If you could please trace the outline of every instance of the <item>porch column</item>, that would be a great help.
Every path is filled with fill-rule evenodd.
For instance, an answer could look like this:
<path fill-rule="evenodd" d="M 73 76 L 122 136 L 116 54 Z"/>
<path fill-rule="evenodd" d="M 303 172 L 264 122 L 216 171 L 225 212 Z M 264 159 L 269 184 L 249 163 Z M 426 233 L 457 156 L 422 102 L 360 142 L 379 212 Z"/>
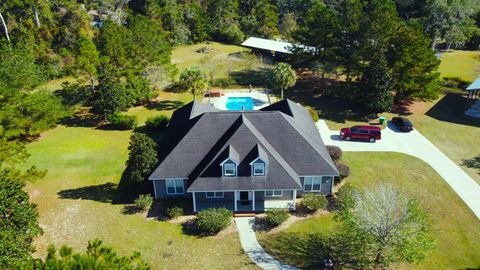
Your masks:
<path fill-rule="evenodd" d="M 192 193 L 193 205 L 193 212 L 196 212 L 196 201 L 195 192 Z"/>
<path fill-rule="evenodd" d="M 330 194 L 328 195 L 333 195 L 334 186 L 335 176 L 332 176 L 331 185 Z"/>
<path fill-rule="evenodd" d="M 252 211 L 255 211 L 255 192 L 253 189 L 252 194 Z"/>
<path fill-rule="evenodd" d="M 297 190 L 293 190 L 293 210 L 296 210 L 296 200 Z"/>
<path fill-rule="evenodd" d="M 237 209 L 237 191 L 234 191 L 234 210 L 236 213 Z"/>

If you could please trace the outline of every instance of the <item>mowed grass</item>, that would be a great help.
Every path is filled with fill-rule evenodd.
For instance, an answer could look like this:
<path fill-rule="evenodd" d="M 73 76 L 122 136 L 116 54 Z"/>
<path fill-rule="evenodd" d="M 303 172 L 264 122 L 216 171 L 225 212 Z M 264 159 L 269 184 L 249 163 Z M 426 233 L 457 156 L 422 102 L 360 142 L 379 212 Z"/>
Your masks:
<path fill-rule="evenodd" d="M 480 74 L 480 51 L 452 51 L 443 53 L 442 52 L 441 63 L 439 70 L 442 78 L 457 78 L 463 81 L 471 82 L 477 78 Z"/>
<path fill-rule="evenodd" d="M 40 223 L 45 233 L 35 240 L 36 256 L 45 256 L 48 245 L 53 244 L 57 246 L 65 244 L 71 246 L 76 250 L 83 250 L 89 240 L 97 238 L 114 247 L 120 254 L 129 255 L 136 251 L 140 251 L 144 259 L 152 265 L 154 269 L 251 269 L 256 268 L 242 251 L 236 231 L 232 231 L 219 236 L 203 238 L 186 234 L 182 231 L 182 225 L 164 221 L 148 220 L 139 214 L 129 215 L 122 213 L 123 204 L 112 204 L 112 198 L 125 166 L 128 155 L 128 147 L 131 131 L 104 130 L 93 127 L 60 126 L 46 132 L 36 141 L 27 145 L 31 157 L 26 165 L 34 165 L 41 169 L 49 170 L 46 177 L 34 183 L 30 183 L 27 188 L 33 202 L 37 203 L 40 216 Z M 190 101 L 188 94 L 161 93 L 164 103 L 154 103 L 153 107 L 148 108 L 140 107 L 132 109 L 128 112 L 146 119 L 146 114 L 171 114 L 174 107 Z"/>
<path fill-rule="evenodd" d="M 186 68 L 194 66 L 199 66 L 202 59 L 212 54 L 219 53 L 228 54 L 240 52 L 249 51 L 249 50 L 243 47 L 234 45 L 230 45 L 214 42 L 202 43 L 191 45 L 182 45 L 177 47 L 173 49 L 172 54 L 172 63 L 176 64 L 180 71 Z M 206 46 L 207 46 L 213 51 L 209 53 L 200 53 L 196 51 Z"/>
<path fill-rule="evenodd" d="M 406 264 L 396 265 L 395 268 L 404 269 L 477 269 L 480 265 L 480 222 L 448 185 L 436 174 L 430 166 L 422 161 L 407 155 L 395 153 L 352 153 L 347 152 L 342 159 L 350 166 L 351 176 L 346 180 L 359 189 L 367 189 L 382 183 L 391 184 L 402 190 L 404 194 L 419 201 L 422 206 L 431 216 L 434 223 L 437 248 L 425 261 L 418 265 L 412 264 Z M 273 234 L 267 233 L 258 233 L 261 244 L 274 256 L 287 262 L 301 266 L 308 265 L 304 257 L 291 254 L 291 250 L 302 250 L 306 248 L 304 239 L 310 234 L 327 234 L 333 231 L 338 226 L 333 219 L 333 214 L 298 221 L 285 231 Z"/>

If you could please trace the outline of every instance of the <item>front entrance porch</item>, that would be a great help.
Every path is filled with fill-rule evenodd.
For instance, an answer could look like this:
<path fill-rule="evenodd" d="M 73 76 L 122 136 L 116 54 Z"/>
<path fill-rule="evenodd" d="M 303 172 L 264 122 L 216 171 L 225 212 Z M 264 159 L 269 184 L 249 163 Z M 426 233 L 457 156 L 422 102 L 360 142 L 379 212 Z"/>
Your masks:
<path fill-rule="evenodd" d="M 282 190 L 280 194 L 275 194 L 275 196 L 269 196 L 264 190 L 258 191 L 250 191 L 226 191 L 204 192 L 192 192 L 193 207 L 193 211 L 196 212 L 209 208 L 225 208 L 234 212 L 263 212 L 267 209 L 274 208 L 283 208 L 291 210 L 295 210 L 295 206 L 296 190 Z"/>

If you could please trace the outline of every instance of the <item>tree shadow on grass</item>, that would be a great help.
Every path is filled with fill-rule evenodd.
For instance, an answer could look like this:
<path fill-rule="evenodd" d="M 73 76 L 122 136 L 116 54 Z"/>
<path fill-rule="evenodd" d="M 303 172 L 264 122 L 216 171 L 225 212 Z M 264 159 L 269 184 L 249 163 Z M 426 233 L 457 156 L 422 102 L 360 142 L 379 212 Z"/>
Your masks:
<path fill-rule="evenodd" d="M 182 93 L 186 92 L 184 90 L 179 83 L 173 83 L 164 88 L 164 91 L 170 93 Z"/>
<path fill-rule="evenodd" d="M 162 101 L 149 102 L 144 106 L 149 110 L 157 110 L 161 111 L 166 110 L 175 110 L 183 106 L 184 104 L 183 102 L 171 100 L 164 100 Z"/>
<path fill-rule="evenodd" d="M 462 161 L 462 165 L 467 167 L 479 170 L 478 174 L 480 175 L 480 155 L 477 156 L 470 159 L 463 159 Z"/>
<path fill-rule="evenodd" d="M 87 186 L 74 189 L 69 189 L 60 191 L 56 194 L 62 199 L 71 199 L 90 200 L 108 203 L 112 203 L 113 199 L 113 194 L 116 192 L 117 186 L 116 184 L 109 182 L 104 184 Z"/>
<path fill-rule="evenodd" d="M 231 73 L 231 78 L 236 84 L 244 86 L 247 85 L 260 86 L 264 86 L 268 85 L 270 69 L 264 68 L 259 68 L 261 69 L 236 71 Z"/>
<path fill-rule="evenodd" d="M 99 115 L 87 112 L 80 112 L 75 114 L 71 117 L 65 118 L 61 120 L 61 124 L 70 127 L 95 127 L 99 126 L 103 119 Z"/>
<path fill-rule="evenodd" d="M 289 233 L 281 232 L 266 240 L 262 241 L 262 245 L 267 249 L 270 254 L 286 263 L 305 269 L 323 269 L 323 259 L 330 257 L 326 248 L 325 245 L 324 237 L 315 234 L 295 233 Z"/>
<path fill-rule="evenodd" d="M 469 126 L 480 127 L 480 120 L 470 117 L 464 115 L 466 98 L 462 94 L 458 93 L 448 93 L 431 108 L 425 114 L 429 116 L 438 120 L 447 122 Z"/>

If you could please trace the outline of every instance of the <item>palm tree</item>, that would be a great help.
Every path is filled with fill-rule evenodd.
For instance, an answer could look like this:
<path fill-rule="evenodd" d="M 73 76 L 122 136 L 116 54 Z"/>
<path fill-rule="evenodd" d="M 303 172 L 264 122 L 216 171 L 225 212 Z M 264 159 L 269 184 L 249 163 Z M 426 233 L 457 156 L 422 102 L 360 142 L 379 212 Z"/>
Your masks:
<path fill-rule="evenodd" d="M 280 88 L 281 92 L 281 98 L 283 101 L 284 97 L 284 91 L 288 88 L 293 86 L 296 82 L 296 74 L 295 72 L 289 64 L 285 63 L 278 63 L 272 71 L 272 75 L 274 84 L 278 86 Z"/>
<path fill-rule="evenodd" d="M 179 84 L 184 89 L 182 90 L 191 92 L 195 100 L 197 95 L 208 87 L 208 79 L 205 73 L 204 73 L 199 69 L 197 67 L 193 67 L 185 70 L 181 73 L 180 78 L 180 80 Z"/>

